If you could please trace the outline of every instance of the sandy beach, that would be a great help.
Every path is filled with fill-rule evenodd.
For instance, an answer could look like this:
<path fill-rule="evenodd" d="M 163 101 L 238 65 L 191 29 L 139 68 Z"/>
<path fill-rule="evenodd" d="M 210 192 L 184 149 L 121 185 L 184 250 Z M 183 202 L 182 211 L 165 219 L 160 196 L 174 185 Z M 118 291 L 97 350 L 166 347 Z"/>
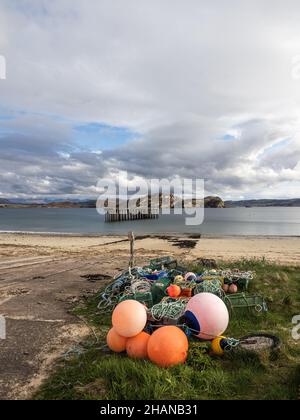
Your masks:
<path fill-rule="evenodd" d="M 213 258 L 219 261 L 234 261 L 243 258 L 263 258 L 281 264 L 300 265 L 300 237 L 229 236 L 217 237 L 203 236 L 199 239 L 187 236 L 169 236 L 137 236 L 135 249 L 137 256 L 146 255 L 150 257 L 164 254 L 186 259 Z M 21 257 L 52 256 L 87 256 L 94 256 L 106 254 L 108 258 L 115 257 L 128 254 L 128 242 L 126 236 L 88 236 L 66 235 L 30 234 L 0 234 L 0 260 L 9 262 L 11 258 Z"/>
<path fill-rule="evenodd" d="M 90 331 L 84 322 L 70 313 L 70 309 L 84 298 L 94 294 L 117 274 L 127 268 L 128 264 L 129 245 L 126 237 L 106 237 L 35 235 L 21 234 L 0 234 L 0 314 L 6 318 L 7 340 L 0 340 L 0 399 L 16 399 L 29 398 L 48 374 L 55 360 L 64 352 L 80 342 Z M 191 237 L 160 236 L 160 237 L 138 237 L 135 245 L 136 265 L 143 265 L 151 258 L 170 255 L 182 262 L 194 261 L 200 258 L 212 258 L 218 261 L 232 261 L 244 258 L 262 258 L 282 264 L 293 265 L 300 265 L 300 238 L 244 237 L 205 237 L 198 239 Z"/>

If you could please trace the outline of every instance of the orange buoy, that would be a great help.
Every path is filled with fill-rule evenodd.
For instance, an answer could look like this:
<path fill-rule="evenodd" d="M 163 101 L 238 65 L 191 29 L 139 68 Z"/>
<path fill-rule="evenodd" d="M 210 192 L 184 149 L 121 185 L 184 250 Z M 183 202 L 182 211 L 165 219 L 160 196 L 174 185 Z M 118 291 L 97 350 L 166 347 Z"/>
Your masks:
<path fill-rule="evenodd" d="M 147 348 L 150 337 L 150 335 L 145 332 L 141 332 L 141 333 L 136 336 L 137 337 L 129 338 L 127 341 L 126 346 L 126 350 L 129 357 L 136 359 L 145 359 L 148 357 L 148 353 Z"/>
<path fill-rule="evenodd" d="M 189 348 L 188 340 L 186 336 L 180 328 L 173 326 L 167 326 L 158 329 L 154 333 L 150 338 L 148 344 L 148 356 L 151 361 L 161 367 L 169 367 L 177 365 L 182 364 L 186 361 L 188 353 L 188 346 Z"/>
<path fill-rule="evenodd" d="M 124 352 L 126 350 L 126 346 L 127 338 L 123 337 L 118 334 L 114 328 L 112 328 L 109 332 L 107 336 L 107 344 L 108 346 L 113 352 L 120 353 Z"/>
<path fill-rule="evenodd" d="M 169 287 L 168 287 L 167 291 L 168 295 L 172 298 L 178 298 L 181 294 L 181 288 L 177 285 L 174 284 Z"/>
<path fill-rule="evenodd" d="M 130 338 L 135 336 L 142 332 L 146 325 L 147 321 L 147 314 L 145 306 L 137 301 L 133 300 L 128 300 L 120 303 L 115 309 L 112 316 L 112 322 L 113 326 L 118 334 L 124 337 Z"/>

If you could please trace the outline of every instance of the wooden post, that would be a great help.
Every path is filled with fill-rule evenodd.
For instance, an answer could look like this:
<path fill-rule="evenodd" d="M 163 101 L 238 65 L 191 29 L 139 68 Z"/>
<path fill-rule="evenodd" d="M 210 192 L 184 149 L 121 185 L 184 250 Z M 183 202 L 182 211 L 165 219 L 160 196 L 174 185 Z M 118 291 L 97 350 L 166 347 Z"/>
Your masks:
<path fill-rule="evenodd" d="M 134 252 L 135 236 L 133 232 L 129 232 L 128 234 L 128 238 L 130 242 L 130 252 L 129 269 L 129 273 L 131 277 L 131 270 L 134 266 Z"/>

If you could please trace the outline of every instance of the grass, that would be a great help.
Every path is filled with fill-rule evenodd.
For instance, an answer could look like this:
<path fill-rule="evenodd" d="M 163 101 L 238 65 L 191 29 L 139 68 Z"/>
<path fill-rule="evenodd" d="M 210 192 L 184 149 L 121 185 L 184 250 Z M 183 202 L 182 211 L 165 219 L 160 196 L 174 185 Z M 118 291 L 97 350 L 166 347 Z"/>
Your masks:
<path fill-rule="evenodd" d="M 222 267 L 238 267 L 242 270 L 254 270 L 257 274 L 255 281 L 251 284 L 249 292 L 258 293 L 266 297 L 270 313 L 262 315 L 233 316 L 226 336 L 238 337 L 257 332 L 266 332 L 278 335 L 282 341 L 282 347 L 278 354 L 233 353 L 221 358 L 212 357 L 208 353 L 208 344 L 199 342 L 191 342 L 187 364 L 168 369 L 159 368 L 148 361 L 133 361 L 125 355 L 113 355 L 104 350 L 105 336 L 110 327 L 111 315 L 103 316 L 97 315 L 98 296 L 88 300 L 73 311 L 82 318 L 96 331 L 98 342 L 92 337 L 84 343 L 84 353 L 59 361 L 54 373 L 50 376 L 35 395 L 35 399 L 101 400 L 106 399 L 116 400 L 120 399 L 133 400 L 193 399 L 197 400 L 212 399 L 230 400 L 235 399 L 294 400 L 298 397 L 300 382 L 300 344 L 292 339 L 291 333 L 293 316 L 300 313 L 300 268 L 286 267 L 271 264 L 264 260 L 243 260 L 234 264 L 223 264 Z M 202 267 L 186 267 L 199 272 Z"/>

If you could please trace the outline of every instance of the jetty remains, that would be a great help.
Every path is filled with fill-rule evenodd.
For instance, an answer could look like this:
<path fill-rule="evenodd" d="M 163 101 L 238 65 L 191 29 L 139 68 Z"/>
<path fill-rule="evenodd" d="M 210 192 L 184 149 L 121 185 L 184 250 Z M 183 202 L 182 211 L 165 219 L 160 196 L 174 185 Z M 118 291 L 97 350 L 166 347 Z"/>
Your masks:
<path fill-rule="evenodd" d="M 105 222 L 108 223 L 139 220 L 155 219 L 159 219 L 159 209 L 138 208 L 134 209 L 117 209 L 110 210 L 112 209 L 107 209 L 105 216 Z"/>

